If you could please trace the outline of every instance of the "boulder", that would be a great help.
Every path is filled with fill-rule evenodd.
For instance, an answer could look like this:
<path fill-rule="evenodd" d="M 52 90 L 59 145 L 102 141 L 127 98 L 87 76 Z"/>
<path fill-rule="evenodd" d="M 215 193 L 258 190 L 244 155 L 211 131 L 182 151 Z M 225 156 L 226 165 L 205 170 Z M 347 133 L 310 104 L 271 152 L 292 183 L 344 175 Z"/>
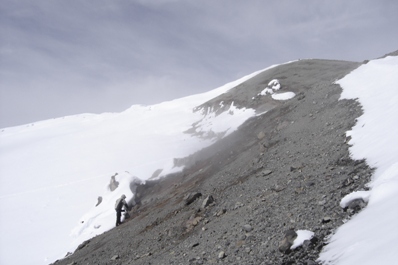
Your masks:
<path fill-rule="evenodd" d="M 297 233 L 292 229 L 290 229 L 285 232 L 285 235 L 282 241 L 280 242 L 279 247 L 279 251 L 285 254 L 288 254 L 290 251 L 291 246 L 292 246 L 294 241 L 297 237 Z"/>
<path fill-rule="evenodd" d="M 358 212 L 366 206 L 366 202 L 361 198 L 358 198 L 353 200 L 348 203 L 346 208 L 344 209 L 347 210 L 347 208 L 350 212 L 354 213 Z"/>
<path fill-rule="evenodd" d="M 191 192 L 193 193 L 189 193 L 185 198 L 185 205 L 189 205 L 195 201 L 197 199 L 203 195 L 199 192 Z"/>
<path fill-rule="evenodd" d="M 207 196 L 204 200 L 202 204 L 202 208 L 205 208 L 214 202 L 214 199 L 212 195 L 208 195 L 210 196 Z"/>

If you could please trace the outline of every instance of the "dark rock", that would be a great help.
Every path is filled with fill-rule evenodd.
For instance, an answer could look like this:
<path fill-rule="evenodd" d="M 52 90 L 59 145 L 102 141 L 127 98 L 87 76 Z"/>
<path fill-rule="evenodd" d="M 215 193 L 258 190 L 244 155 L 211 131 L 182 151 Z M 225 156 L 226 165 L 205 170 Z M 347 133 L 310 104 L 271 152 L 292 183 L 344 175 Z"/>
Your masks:
<path fill-rule="evenodd" d="M 329 217 L 324 217 L 321 222 L 323 223 L 327 223 L 331 222 L 332 219 Z"/>
<path fill-rule="evenodd" d="M 207 196 L 204 200 L 202 204 L 202 208 L 205 208 L 214 202 L 214 199 L 212 195 L 208 195 L 210 196 Z"/>
<path fill-rule="evenodd" d="M 313 237 L 309 240 L 305 240 L 302 245 L 302 248 L 307 251 L 311 249 L 314 249 L 316 245 L 318 242 L 318 238 L 314 236 L 315 237 Z"/>
<path fill-rule="evenodd" d="M 310 240 L 305 240 L 302 245 L 303 250 L 304 249 L 307 249 L 311 247 L 312 243 Z"/>
<path fill-rule="evenodd" d="M 195 243 L 191 246 L 193 248 L 199 246 L 199 243 L 197 242 Z"/>
<path fill-rule="evenodd" d="M 96 207 L 102 202 L 102 198 L 100 195 L 97 199 L 97 204 L 94 206 Z"/>
<path fill-rule="evenodd" d="M 361 198 L 358 198 L 353 200 L 348 203 L 346 208 L 344 209 L 346 210 L 348 209 L 355 213 L 358 212 L 366 206 L 366 202 Z"/>
<path fill-rule="evenodd" d="M 214 215 L 218 217 L 226 213 L 227 210 L 225 208 L 220 210 Z"/>
<path fill-rule="evenodd" d="M 317 236 L 313 236 L 310 240 L 313 245 L 314 243 L 314 245 L 318 243 L 319 242 L 319 238 Z"/>
<path fill-rule="evenodd" d="M 185 205 L 189 205 L 195 201 L 197 199 L 203 195 L 199 192 L 193 192 L 189 194 L 188 194 L 185 199 Z"/>
<path fill-rule="evenodd" d="M 349 178 L 345 179 L 342 184 L 343 189 L 344 188 L 349 186 L 353 184 L 354 183 L 353 178 L 352 180 L 349 176 Z"/>
<path fill-rule="evenodd" d="M 305 97 L 304 93 L 301 92 L 297 94 L 296 97 L 297 100 L 303 100 Z"/>
<path fill-rule="evenodd" d="M 290 249 L 293 244 L 295 239 L 297 238 L 297 234 L 294 230 L 290 229 L 285 232 L 285 235 L 282 241 L 280 242 L 279 247 L 279 251 L 286 254 L 290 252 Z"/>
<path fill-rule="evenodd" d="M 350 164 L 353 160 L 348 156 L 344 156 L 337 160 L 336 164 L 340 166 L 346 166 Z"/>
<path fill-rule="evenodd" d="M 118 174 L 119 173 L 115 173 L 115 175 L 111 176 L 111 179 L 109 184 L 109 188 L 112 192 L 113 191 L 118 187 L 119 183 L 119 182 L 115 180 L 115 178 Z"/>
<path fill-rule="evenodd" d="M 297 171 L 302 168 L 299 166 L 290 166 L 290 171 L 293 172 Z"/>

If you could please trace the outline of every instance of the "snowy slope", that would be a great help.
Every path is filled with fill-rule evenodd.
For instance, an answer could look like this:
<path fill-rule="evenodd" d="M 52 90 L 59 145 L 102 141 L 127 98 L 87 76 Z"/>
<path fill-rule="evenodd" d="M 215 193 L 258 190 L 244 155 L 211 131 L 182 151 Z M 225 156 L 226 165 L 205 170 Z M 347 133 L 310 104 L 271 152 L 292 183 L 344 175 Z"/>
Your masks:
<path fill-rule="evenodd" d="M 217 138 L 199 138 L 194 135 L 211 136 L 221 132 L 225 137 L 246 120 L 254 115 L 254 109 L 238 109 L 232 103 L 223 114 L 217 115 L 208 110 L 192 111 L 198 106 L 258 74 L 262 70 L 220 87 L 209 92 L 151 106 L 133 106 L 122 113 L 84 114 L 43 121 L 27 125 L 2 129 L 0 133 L 0 211 L 2 215 L 0 226 L 0 264 L 47 264 L 65 256 L 68 251 L 74 251 L 81 242 L 114 227 L 115 223 L 114 202 L 123 192 L 130 200 L 133 194 L 129 187 L 131 182 L 149 179 L 156 170 L 161 169 L 161 176 L 182 169 L 173 166 L 173 159 L 185 157 L 213 143 Z M 111 193 L 108 187 L 110 177 L 115 174 L 120 188 Z M 102 203 L 95 208 L 98 196 L 102 196 Z M 20 256 L 22 248 L 24 254 Z"/>
<path fill-rule="evenodd" d="M 130 199 L 133 195 L 128 183 L 149 179 L 157 169 L 162 169 L 162 175 L 181 169 L 173 167 L 173 158 L 181 158 L 213 143 L 217 138 L 199 138 L 195 135 L 215 135 L 211 132 L 229 134 L 247 119 L 255 115 L 252 109 L 238 109 L 232 104 L 227 111 L 217 116 L 211 111 L 192 111 L 198 106 L 261 72 L 261 71 L 209 92 L 152 106 L 134 106 L 121 113 L 107 113 L 99 115 L 85 114 L 61 118 L 0 130 L 0 264 L 47 264 L 65 255 L 67 251 L 73 251 L 82 241 L 114 227 L 114 202 L 123 192 Z M 398 239 L 398 230 L 395 224 L 398 215 L 395 209 L 398 204 L 398 107 L 398 56 L 368 62 L 337 82 L 343 87 L 342 98 L 357 98 L 364 109 L 364 115 L 358 119 L 358 123 L 350 132 L 353 158 L 358 159 L 366 158 L 369 164 L 377 168 L 369 190 L 349 195 L 342 203 L 350 197 L 362 197 L 369 202 L 368 207 L 337 230 L 330 243 L 321 255 L 320 260 L 328 264 L 394 264 L 398 257 L 395 244 Z M 273 99 L 286 100 L 295 95 L 266 90 L 264 94 L 272 94 Z M 115 174 L 120 187 L 112 193 L 108 188 L 109 178 Z M 97 196 L 102 196 L 102 203 L 96 208 Z M 193 125 L 198 134 L 188 134 Z"/>
<path fill-rule="evenodd" d="M 396 223 L 398 219 L 398 96 L 398 57 L 387 57 L 387 58 L 371 61 L 367 64 L 360 67 L 342 79 L 337 82 L 343 89 L 342 98 L 353 99 L 357 98 L 363 107 L 364 113 L 359 119 L 355 127 L 348 133 L 352 138 L 349 143 L 353 145 L 350 149 L 353 159 L 366 159 L 369 165 L 376 168 L 372 181 L 369 185 L 370 191 L 347 195 L 351 197 L 361 197 L 368 202 L 368 206 L 348 222 L 338 229 L 335 235 L 331 238 L 330 243 L 321 254 L 320 260 L 328 264 L 350 265 L 355 264 L 365 265 L 384 264 L 397 264 L 398 256 L 397 246 L 398 240 L 398 227 Z M 341 205 L 344 206 L 344 197 Z"/>

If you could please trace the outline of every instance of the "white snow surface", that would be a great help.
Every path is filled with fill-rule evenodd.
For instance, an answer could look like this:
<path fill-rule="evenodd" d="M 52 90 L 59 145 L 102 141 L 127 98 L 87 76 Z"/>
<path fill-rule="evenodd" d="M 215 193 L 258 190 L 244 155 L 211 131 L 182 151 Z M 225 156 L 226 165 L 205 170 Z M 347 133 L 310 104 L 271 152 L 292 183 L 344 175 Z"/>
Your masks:
<path fill-rule="evenodd" d="M 398 57 L 389 57 L 372 61 L 361 66 L 337 82 L 343 87 L 342 99 L 358 99 L 363 107 L 364 113 L 350 132 L 346 133 L 352 137 L 349 143 L 353 145 L 350 149 L 351 154 L 354 159 L 366 159 L 369 165 L 376 168 L 375 172 L 369 185 L 370 189 L 369 193 L 353 193 L 353 199 L 359 196 L 368 200 L 368 206 L 337 230 L 320 256 L 319 260 L 327 264 L 349 265 L 356 264 L 364 265 L 385 264 L 396 264 L 398 259 L 397 245 L 398 241 L 398 227 L 395 223 L 398 219 L 398 105 Z M 341 201 L 341 206 L 345 206 L 347 197 Z"/>
<path fill-rule="evenodd" d="M 291 99 L 295 97 L 295 93 L 293 92 L 286 92 L 282 93 L 276 93 L 272 94 L 272 98 L 275 100 L 287 100 Z"/>
<path fill-rule="evenodd" d="M 274 79 L 269 82 L 268 87 L 269 87 L 273 90 L 279 90 L 281 87 L 280 83 L 278 79 Z"/>
<path fill-rule="evenodd" d="M 162 169 L 160 177 L 182 169 L 173 165 L 174 158 L 182 158 L 210 145 L 220 138 L 228 135 L 249 118 L 256 115 L 253 109 L 237 108 L 233 103 L 222 113 L 218 115 L 211 111 L 194 111 L 196 107 L 214 98 L 263 71 L 276 66 L 274 65 L 208 92 L 150 106 L 135 105 L 121 113 L 83 114 L 43 121 L 21 126 L 0 129 L 0 211 L 2 216 L 0 220 L 0 264 L 49 264 L 75 250 L 81 242 L 115 227 L 116 215 L 114 209 L 114 202 L 124 193 L 129 201 L 134 196 L 129 184 L 134 181 L 141 182 L 149 179 L 156 170 Z M 120 186 L 112 193 L 108 186 L 111 178 L 115 173 Z M 98 196 L 102 196 L 102 202 L 96 207 Z M 201 134 L 186 133 L 189 129 L 193 130 Z"/>
<path fill-rule="evenodd" d="M 260 92 L 257 96 L 265 96 L 269 94 L 270 94 L 273 99 L 276 100 L 282 101 L 283 100 L 287 100 L 291 99 L 295 97 L 295 93 L 293 92 L 283 92 L 277 93 L 275 92 L 281 89 L 281 85 L 278 79 L 274 79 L 270 81 L 267 87 Z"/>
<path fill-rule="evenodd" d="M 294 249 L 300 246 L 304 243 L 305 240 L 309 240 L 313 238 L 314 234 L 314 232 L 307 230 L 298 230 L 297 232 L 296 230 L 297 236 L 298 237 L 294 240 L 293 244 L 290 249 Z"/>

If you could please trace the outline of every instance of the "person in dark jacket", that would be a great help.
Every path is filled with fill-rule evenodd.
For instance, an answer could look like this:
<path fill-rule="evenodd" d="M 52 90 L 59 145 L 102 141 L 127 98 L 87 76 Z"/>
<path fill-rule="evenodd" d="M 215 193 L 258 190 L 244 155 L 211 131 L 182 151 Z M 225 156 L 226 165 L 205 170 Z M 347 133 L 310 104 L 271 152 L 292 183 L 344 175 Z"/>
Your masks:
<path fill-rule="evenodd" d="M 120 225 L 122 223 L 121 220 L 121 213 L 128 210 L 129 208 L 129 207 L 126 201 L 125 202 L 126 196 L 123 194 L 116 202 L 115 206 L 116 214 L 116 226 Z M 123 210 L 123 206 L 124 208 L 126 210 Z"/>

